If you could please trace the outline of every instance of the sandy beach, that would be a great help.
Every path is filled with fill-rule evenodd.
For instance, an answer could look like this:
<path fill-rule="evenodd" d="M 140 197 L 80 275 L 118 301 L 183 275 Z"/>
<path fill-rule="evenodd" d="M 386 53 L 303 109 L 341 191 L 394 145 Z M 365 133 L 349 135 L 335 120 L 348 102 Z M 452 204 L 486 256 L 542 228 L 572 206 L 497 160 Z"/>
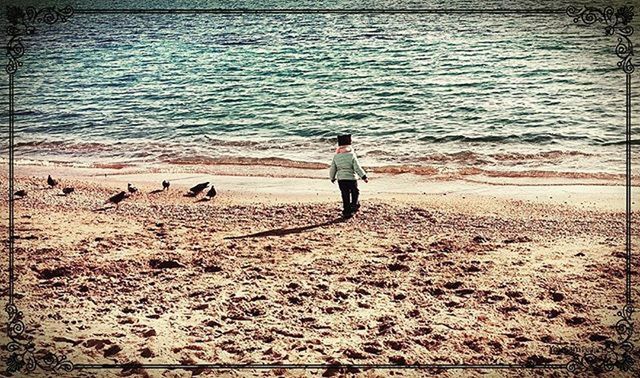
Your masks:
<path fill-rule="evenodd" d="M 28 7 L 18 2 L 7 8 L 7 53 L 4 118 L 7 135 L 0 145 L 0 233 L 4 242 L 1 301 L 16 305 L 26 326 L 19 341 L 32 342 L 40 362 L 47 351 L 76 365 L 70 373 L 19 370 L 14 376 L 127 377 L 520 377 L 640 377 L 640 262 L 638 112 L 640 82 L 632 44 L 640 10 L 620 3 L 582 5 L 549 1 L 340 1 L 74 1 L 67 3 L 37 2 Z M 579 357 L 592 365 L 614 345 L 620 353 L 621 310 L 634 302 L 633 370 L 569 372 L 566 365 Z M 328 179 L 331 171 L 340 179 L 368 178 L 359 182 L 361 208 L 352 218 L 343 219 L 340 189 Z M 317 365 L 315 369 L 161 369 L 163 364 L 186 365 L 212 364 Z M 11 306 L 0 317 L 8 327 L 0 335 L 0 360 L 18 369 L 24 360 L 11 353 Z M 189 188 L 206 181 L 216 186 L 215 199 L 186 195 Z M 129 182 L 139 189 L 116 206 L 104 201 L 126 190 Z M 627 225 L 626 178 L 632 180 L 632 226 Z M 415 364 L 456 367 L 410 370 Z M 632 235 L 630 277 L 627 235 Z M 92 368 L 101 365 L 129 365 L 102 370 Z M 9 260 L 16 273 L 11 284 Z M 47 185 L 48 175 L 60 183 Z M 346 193 L 354 184 L 342 182 Z"/>
<path fill-rule="evenodd" d="M 66 355 L 73 363 L 240 363 L 415 364 L 567 363 L 571 356 L 551 353 L 554 346 L 569 345 L 580 348 L 596 348 L 618 339 L 613 326 L 624 301 L 624 187 L 620 181 L 590 179 L 467 177 L 463 180 L 438 180 L 410 174 L 373 174 L 370 184 L 360 183 L 362 210 L 353 219 L 341 220 L 339 190 L 326 179 L 327 170 L 223 165 L 206 167 L 184 165 L 170 168 L 88 168 L 17 166 L 15 188 L 28 190 L 27 197 L 15 201 L 16 303 L 24 313 L 27 336 L 33 337 L 38 347 Z M 124 371 L 119 369 L 97 375 L 171 376 L 330 376 L 344 373 L 335 369 L 310 371 Z M 207 202 L 184 196 L 189 187 L 204 180 L 214 182 L 219 196 Z M 141 190 L 115 209 L 102 206 L 105 199 L 125 188 L 129 181 Z M 510 376 L 508 371 L 428 371 L 443 377 L 472 376 Z M 398 370 L 360 370 L 361 376 L 422 376 L 426 371 Z M 59 188 L 47 189 L 46 176 L 50 173 L 61 180 Z M 172 180 L 169 191 L 159 191 L 163 179 Z M 77 370 L 75 376 L 95 376 L 96 371 Z M 60 187 L 75 187 L 73 194 L 62 196 Z M 5 195 L 0 202 L 6 220 L 8 203 Z M 544 376 L 564 376 L 565 371 L 548 372 Z M 633 280 L 637 280 L 637 258 L 633 267 Z M 4 167 L 2 181 L 5 188 L 8 168 Z M 7 236 L 7 222 L 3 222 L 1 232 Z M 634 236 L 640 232 L 637 222 L 633 224 Z M 539 377 L 543 372 L 520 372 Z"/>

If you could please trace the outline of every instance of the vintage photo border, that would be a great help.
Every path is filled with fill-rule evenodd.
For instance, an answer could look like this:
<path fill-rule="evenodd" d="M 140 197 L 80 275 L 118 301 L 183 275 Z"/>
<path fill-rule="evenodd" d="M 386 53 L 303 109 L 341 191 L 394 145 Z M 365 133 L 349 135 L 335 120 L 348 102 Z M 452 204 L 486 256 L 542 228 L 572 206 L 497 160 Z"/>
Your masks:
<path fill-rule="evenodd" d="M 631 39 L 633 32 L 630 22 L 634 16 L 632 7 L 625 6 L 615 9 L 611 6 L 603 8 L 570 6 L 565 9 L 346 9 L 84 9 L 49 7 L 41 8 L 9 6 L 7 10 L 7 33 L 8 41 L 6 47 L 8 62 L 5 68 L 9 81 L 9 126 L 8 135 L 9 167 L 9 186 L 8 285 L 8 302 L 5 307 L 8 317 L 6 330 L 9 341 L 5 347 L 9 354 L 6 364 L 8 373 L 32 372 L 38 368 L 51 372 L 71 371 L 75 369 L 185 369 L 190 370 L 217 369 L 331 369 L 351 371 L 357 369 L 565 369 L 571 372 L 582 371 L 598 372 L 619 369 L 627 372 L 635 363 L 632 354 L 634 346 L 631 340 L 634 330 L 632 315 L 634 311 L 631 286 L 631 75 L 635 69 L 632 59 L 634 54 Z M 15 273 L 14 224 L 14 177 L 15 75 L 23 64 L 22 60 L 26 52 L 25 45 L 29 37 L 35 33 L 36 27 L 66 22 L 75 14 L 107 15 L 113 14 L 330 14 L 485 14 L 556 15 L 563 14 L 572 18 L 574 23 L 602 26 L 606 35 L 617 37 L 617 43 L 614 50 L 619 60 L 616 65 L 624 72 L 626 79 L 626 175 L 625 304 L 617 313 L 618 320 L 614 326 L 619 338 L 618 343 L 611 341 L 604 347 L 584 353 L 561 348 L 556 351 L 571 355 L 571 359 L 565 364 L 423 364 L 419 363 L 410 365 L 376 364 L 197 364 L 189 365 L 167 364 L 75 364 L 64 355 L 57 354 L 53 351 L 43 352 L 36 350 L 34 341 L 26 338 L 22 312 L 16 306 L 14 292 Z"/>

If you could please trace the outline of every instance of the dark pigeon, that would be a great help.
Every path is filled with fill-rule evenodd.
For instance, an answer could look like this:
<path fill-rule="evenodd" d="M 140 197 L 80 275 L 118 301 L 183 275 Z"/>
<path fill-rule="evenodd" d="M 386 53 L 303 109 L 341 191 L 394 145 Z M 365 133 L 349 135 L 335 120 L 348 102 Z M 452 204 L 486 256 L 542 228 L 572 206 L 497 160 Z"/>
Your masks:
<path fill-rule="evenodd" d="M 20 197 L 21 198 L 26 196 L 27 194 L 26 190 L 19 190 L 14 193 L 14 196 Z"/>
<path fill-rule="evenodd" d="M 195 196 L 202 192 L 202 191 L 208 187 L 209 183 L 210 182 L 204 182 L 206 183 L 201 183 L 196 185 L 189 190 L 192 195 Z"/>
<path fill-rule="evenodd" d="M 170 182 L 167 180 L 163 180 L 162 185 L 163 186 L 163 190 L 168 190 L 170 185 Z"/>
<path fill-rule="evenodd" d="M 66 187 L 62 189 L 62 192 L 66 195 L 67 195 L 74 192 L 74 188 L 72 187 Z"/>
<path fill-rule="evenodd" d="M 53 188 L 54 187 L 58 184 L 58 181 L 53 179 L 51 176 L 52 175 L 48 175 L 47 183 L 49 186 Z"/>
<path fill-rule="evenodd" d="M 110 203 L 112 203 L 116 205 L 116 208 L 118 208 L 120 202 L 121 202 L 126 198 L 128 197 L 127 193 L 125 191 L 121 191 L 121 192 L 111 197 L 107 200 L 106 199 L 105 204 Z"/>
<path fill-rule="evenodd" d="M 130 183 L 128 183 L 128 191 L 133 194 L 134 193 L 138 192 L 138 189 Z"/>
<path fill-rule="evenodd" d="M 207 200 L 215 197 L 217 193 L 213 185 L 212 185 L 210 189 L 206 194 L 205 197 Z"/>

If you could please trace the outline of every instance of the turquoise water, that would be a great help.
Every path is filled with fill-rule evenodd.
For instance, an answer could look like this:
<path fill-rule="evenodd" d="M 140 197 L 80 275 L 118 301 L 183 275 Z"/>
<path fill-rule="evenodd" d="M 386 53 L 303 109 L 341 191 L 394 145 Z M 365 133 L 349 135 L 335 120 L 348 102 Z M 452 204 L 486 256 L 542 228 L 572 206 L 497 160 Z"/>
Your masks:
<path fill-rule="evenodd" d="M 69 23 L 48 27 L 30 40 L 25 65 L 16 76 L 16 156 L 19 160 L 54 161 L 80 165 L 109 162 L 136 164 L 207 163 L 270 158 L 313 163 L 330 161 L 337 133 L 352 133 L 356 150 L 364 165 L 428 166 L 444 172 L 474 167 L 494 171 L 624 172 L 624 74 L 616 67 L 615 38 L 604 36 L 600 29 L 576 26 L 568 16 L 407 15 L 356 15 L 312 14 L 308 15 L 75 15 Z"/>

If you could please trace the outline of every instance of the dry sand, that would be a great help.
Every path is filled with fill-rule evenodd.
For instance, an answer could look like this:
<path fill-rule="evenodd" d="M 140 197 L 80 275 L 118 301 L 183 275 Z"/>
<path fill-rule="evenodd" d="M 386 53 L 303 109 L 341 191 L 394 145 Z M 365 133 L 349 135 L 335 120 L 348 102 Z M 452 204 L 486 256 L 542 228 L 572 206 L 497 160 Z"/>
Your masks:
<path fill-rule="evenodd" d="M 619 182 L 480 178 L 444 181 L 409 175 L 382 175 L 361 186 L 362 210 L 353 220 L 341 221 L 338 189 L 325 178 L 326 171 L 261 167 L 179 167 L 170 172 L 154 169 L 133 170 L 54 168 L 62 186 L 74 186 L 77 192 L 64 197 L 59 189 L 47 189 L 45 180 L 52 167 L 18 166 L 15 187 L 29 191 L 27 197 L 15 201 L 16 303 L 25 314 L 26 332 L 39 347 L 58 352 L 76 363 L 337 363 L 348 364 L 567 363 L 571 357 L 551 354 L 551 347 L 564 344 L 593 349 L 619 339 L 612 327 L 624 302 L 624 188 Z M 203 376 L 329 376 L 335 371 L 124 371 L 116 369 L 100 375 Z M 421 376 L 431 373 L 440 376 L 565 376 L 564 372 L 374 370 L 360 371 L 360 376 Z M 214 181 L 220 195 L 209 203 L 183 196 L 188 187 L 200 181 Z M 103 200 L 125 188 L 127 181 L 135 184 L 141 192 L 124 201 L 118 210 L 102 207 Z M 170 191 L 153 193 L 164 177 L 172 180 Z M 73 376 L 94 376 L 97 371 L 74 371 Z M 6 218 L 8 203 L 4 195 L 0 203 Z M 633 267 L 633 281 L 638 282 L 637 257 Z M 639 235 L 636 221 L 632 234 Z M 7 235 L 6 221 L 0 231 Z"/>

